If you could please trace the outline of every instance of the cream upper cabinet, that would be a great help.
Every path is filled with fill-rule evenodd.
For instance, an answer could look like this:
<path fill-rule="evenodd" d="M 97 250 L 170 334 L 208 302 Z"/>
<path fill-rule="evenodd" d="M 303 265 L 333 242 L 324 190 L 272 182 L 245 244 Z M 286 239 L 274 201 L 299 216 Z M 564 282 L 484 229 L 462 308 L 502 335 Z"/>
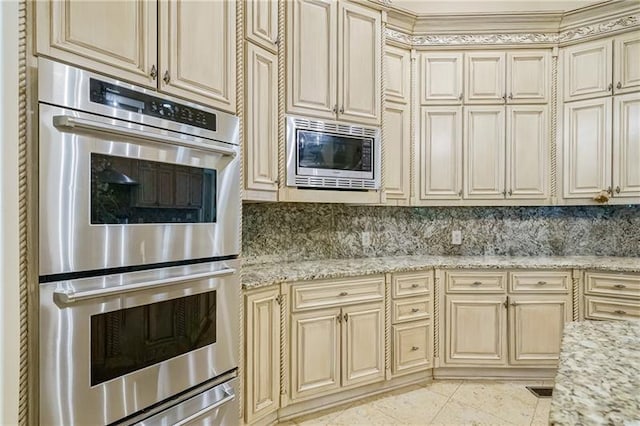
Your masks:
<path fill-rule="evenodd" d="M 604 190 L 610 189 L 611 184 L 612 140 L 612 117 L 611 112 L 612 104 L 611 97 L 567 103 L 564 107 L 564 147 L 563 158 L 564 198 L 591 198 Z"/>
<path fill-rule="evenodd" d="M 547 50 L 526 50 L 520 51 L 508 52 L 506 60 L 507 72 L 507 103 L 547 103 L 549 98 L 550 84 L 550 52 Z"/>
<path fill-rule="evenodd" d="M 155 1 L 134 0 L 123 2 L 95 1 L 34 1 L 37 25 L 37 53 L 126 80 L 143 85 L 155 87 L 157 75 L 157 5 Z"/>
<path fill-rule="evenodd" d="M 260 46 L 273 52 L 277 52 L 277 46 L 279 42 L 278 25 L 278 0 L 247 0 L 245 4 L 245 33 L 248 40 Z"/>
<path fill-rule="evenodd" d="M 564 49 L 563 65 L 564 69 L 564 101 L 570 101 L 609 95 L 612 91 L 612 48 L 610 38 L 576 45 Z"/>
<path fill-rule="evenodd" d="M 159 2 L 160 23 L 159 36 L 161 42 L 159 74 L 161 91 L 213 106 L 228 111 L 234 112 L 236 107 L 236 74 L 235 57 L 236 45 L 235 22 L 236 7 L 235 2 L 199 2 L 179 0 Z"/>
<path fill-rule="evenodd" d="M 460 199 L 462 195 L 462 106 L 443 106 L 441 107 L 422 107 L 420 116 L 421 126 L 419 149 L 419 199 Z"/>
<path fill-rule="evenodd" d="M 505 176 L 505 124 L 504 119 L 505 109 L 501 106 L 471 106 L 465 108 L 464 137 L 464 169 L 465 173 L 464 186 L 464 197 L 472 199 L 503 199 L 506 193 L 504 188 Z"/>
<path fill-rule="evenodd" d="M 619 36 L 614 39 L 614 57 L 613 70 L 614 94 L 623 93 L 640 90 L 640 31 L 637 31 Z"/>
<path fill-rule="evenodd" d="M 246 130 L 244 158 L 245 162 L 245 191 L 242 198 L 249 200 L 277 201 L 278 179 L 278 68 L 276 55 L 251 43 L 247 43 L 246 80 L 246 98 L 245 121 Z"/>
<path fill-rule="evenodd" d="M 385 343 L 384 304 L 380 302 L 372 304 L 351 306 L 342 309 L 342 386 L 360 385 L 384 380 L 385 374 L 385 355 L 384 351 Z"/>
<path fill-rule="evenodd" d="M 389 204 L 393 204 L 408 205 L 410 197 L 410 146 L 411 142 L 410 127 L 410 105 L 406 104 L 391 102 L 387 102 L 385 107 L 383 124 L 385 150 L 383 158 L 384 164 L 383 168 L 384 172 L 384 189 L 386 198 Z"/>
<path fill-rule="evenodd" d="M 387 45 L 384 52 L 385 80 L 385 94 L 388 101 L 404 103 L 409 103 L 410 99 L 410 94 L 411 62 L 409 50 L 403 49 L 393 46 Z"/>
<path fill-rule="evenodd" d="M 640 197 L 640 93 L 632 93 L 613 97 L 613 180 L 612 184 L 615 198 L 619 196 L 624 197 Z"/>
<path fill-rule="evenodd" d="M 548 169 L 550 161 L 549 154 L 548 106 L 544 105 L 519 105 L 507 107 L 506 164 L 506 180 L 507 198 L 514 199 L 546 199 L 549 193 L 548 188 Z"/>
<path fill-rule="evenodd" d="M 420 54 L 420 70 L 419 74 L 420 94 L 420 104 L 461 104 L 463 99 L 463 54 L 456 52 L 429 52 Z"/>
<path fill-rule="evenodd" d="M 464 95 L 465 103 L 471 104 L 476 103 L 498 103 L 506 101 L 505 88 L 505 52 L 473 52 L 465 53 L 465 88 Z"/>

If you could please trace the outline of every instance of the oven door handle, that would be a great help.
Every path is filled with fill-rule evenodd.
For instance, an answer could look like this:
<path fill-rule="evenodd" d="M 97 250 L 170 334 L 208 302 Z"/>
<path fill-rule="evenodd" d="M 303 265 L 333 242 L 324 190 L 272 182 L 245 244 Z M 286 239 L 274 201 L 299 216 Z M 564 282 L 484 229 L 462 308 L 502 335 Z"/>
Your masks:
<path fill-rule="evenodd" d="M 228 390 L 224 390 L 225 397 L 217 401 L 213 404 L 208 406 L 177 422 L 172 425 L 175 426 L 181 426 L 186 425 L 202 416 L 203 415 L 218 408 L 226 403 L 235 399 L 236 395 Z"/>
<path fill-rule="evenodd" d="M 54 296 L 55 299 L 65 304 L 68 304 L 83 300 L 142 290 L 152 288 L 157 288 L 179 283 L 211 278 L 217 278 L 230 275 L 236 273 L 236 269 L 232 268 L 228 268 L 217 271 L 197 273 L 189 275 L 156 280 L 146 281 L 142 283 L 137 283 L 125 285 L 113 285 L 109 287 L 77 292 L 72 290 L 54 290 Z"/>
<path fill-rule="evenodd" d="M 182 146 L 207 150 L 215 152 L 224 156 L 236 157 L 237 153 L 234 149 L 196 141 L 190 141 L 161 133 L 162 131 L 146 126 L 144 131 L 111 124 L 105 124 L 97 121 L 65 115 L 53 116 L 53 123 L 55 127 L 64 129 L 73 132 L 76 128 L 79 129 L 140 139 L 158 143 L 167 143 Z"/>

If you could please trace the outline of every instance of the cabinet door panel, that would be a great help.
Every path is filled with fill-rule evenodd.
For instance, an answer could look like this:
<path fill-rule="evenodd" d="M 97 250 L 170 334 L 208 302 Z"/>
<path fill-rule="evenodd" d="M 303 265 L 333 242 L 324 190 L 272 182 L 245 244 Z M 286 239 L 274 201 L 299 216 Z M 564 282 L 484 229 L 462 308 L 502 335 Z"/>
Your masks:
<path fill-rule="evenodd" d="M 278 178 L 278 131 L 277 127 L 278 101 L 278 71 L 276 55 L 247 42 L 246 115 L 246 131 L 245 150 L 246 172 L 246 186 L 245 199 L 264 199 L 268 197 L 275 201 L 278 186 L 276 182 Z"/>
<path fill-rule="evenodd" d="M 372 124 L 379 124 L 380 118 L 380 57 L 381 35 L 381 18 L 380 13 L 371 9 L 347 2 L 339 2 L 338 52 L 339 64 L 338 92 L 339 110 L 338 118 Z"/>
<path fill-rule="evenodd" d="M 293 0 L 286 3 L 288 10 L 287 29 L 287 51 L 288 71 L 287 84 L 288 112 L 298 112 L 331 119 L 335 119 L 336 95 L 337 91 L 336 82 L 337 51 L 336 47 L 337 33 L 337 5 L 336 1 L 314 0 Z"/>
<path fill-rule="evenodd" d="M 160 81 L 160 89 L 168 93 L 194 100 L 235 113 L 236 87 L 236 77 L 235 52 L 236 48 L 235 17 L 235 2 L 211 2 L 182 0 L 160 1 L 160 27 L 159 36 L 161 43 L 159 75 Z"/>
<path fill-rule="evenodd" d="M 548 154 L 549 145 L 548 112 L 547 106 L 508 106 L 507 111 L 507 135 L 506 142 L 507 164 L 507 197 L 516 199 L 546 199 L 548 195 L 548 173 L 547 168 L 550 160 Z"/>
<path fill-rule="evenodd" d="M 525 51 L 511 52 L 507 53 L 507 81 L 508 103 L 545 103 L 548 101 L 549 83 L 549 58 L 550 56 L 549 51 L 531 50 L 533 51 Z"/>
<path fill-rule="evenodd" d="M 342 359 L 342 386 L 345 387 L 357 384 L 360 385 L 384 380 L 385 369 L 384 356 L 385 350 L 384 303 L 377 303 L 368 305 L 360 305 L 343 308 Z"/>
<path fill-rule="evenodd" d="M 113 2 L 107 1 L 34 1 L 37 23 L 37 53 L 49 56 L 99 72 L 106 73 L 118 78 L 149 86 L 156 87 L 156 82 L 150 75 L 151 67 L 157 65 L 157 3 L 143 0 Z"/>
<path fill-rule="evenodd" d="M 568 101 L 609 95 L 612 84 L 612 52 L 610 40 L 600 40 L 592 42 L 576 45 L 565 49 L 564 54 L 564 100 Z"/>
<path fill-rule="evenodd" d="M 399 48 L 394 46 L 386 46 L 384 59 L 385 73 L 385 94 L 387 100 L 404 103 L 409 103 L 410 99 L 410 53 L 408 50 Z"/>
<path fill-rule="evenodd" d="M 247 39 L 273 52 L 277 51 L 277 46 L 276 41 L 278 37 L 278 0 L 246 0 L 246 35 Z"/>
<path fill-rule="evenodd" d="M 613 178 L 614 196 L 640 197 L 640 93 L 634 93 L 614 97 L 613 155 Z"/>
<path fill-rule="evenodd" d="M 291 391 L 292 399 L 297 399 L 328 392 L 338 389 L 340 385 L 340 325 L 337 317 L 342 314 L 338 308 L 299 314 L 291 314 Z"/>
<path fill-rule="evenodd" d="M 419 195 L 421 199 L 460 199 L 462 182 L 462 107 L 455 107 L 422 107 L 421 113 L 420 162 L 420 188 Z"/>
<path fill-rule="evenodd" d="M 483 199 L 504 199 L 505 160 L 504 113 L 504 106 L 473 106 L 465 107 L 464 144 L 464 159 L 466 176 L 464 182 L 464 192 L 466 198 Z"/>
<path fill-rule="evenodd" d="M 411 142 L 410 131 L 410 106 L 407 104 L 399 104 L 388 102 L 385 109 L 384 130 L 385 137 L 384 142 L 386 146 L 384 159 L 385 187 L 386 199 L 402 200 L 408 203 L 410 196 L 410 146 Z"/>
<path fill-rule="evenodd" d="M 615 39 L 614 66 L 613 70 L 614 76 L 614 94 L 623 93 L 640 89 L 640 31 L 630 33 L 620 36 Z"/>
<path fill-rule="evenodd" d="M 572 320 L 571 298 L 567 295 L 544 296 L 532 295 L 530 296 L 510 296 L 509 317 L 509 343 L 510 347 L 509 356 L 511 364 L 556 365 L 559 357 L 562 336 L 565 323 Z"/>
<path fill-rule="evenodd" d="M 463 83 L 463 53 L 448 53 L 421 53 L 421 60 L 420 81 L 421 89 L 420 102 L 423 104 L 436 104 L 449 103 L 462 104 L 463 91 L 462 87 Z"/>
<path fill-rule="evenodd" d="M 564 172 L 564 198 L 591 198 L 611 185 L 611 98 L 605 98 L 569 103 L 565 104 L 564 117 Z"/>
<path fill-rule="evenodd" d="M 498 52 L 474 52 L 465 54 L 465 74 L 466 78 L 465 97 L 466 103 L 500 103 L 505 101 L 505 54 Z"/>
<path fill-rule="evenodd" d="M 393 354 L 392 370 L 394 375 L 404 374 L 430 368 L 432 363 L 433 343 L 433 329 L 431 321 L 415 321 L 407 324 L 392 326 Z"/>

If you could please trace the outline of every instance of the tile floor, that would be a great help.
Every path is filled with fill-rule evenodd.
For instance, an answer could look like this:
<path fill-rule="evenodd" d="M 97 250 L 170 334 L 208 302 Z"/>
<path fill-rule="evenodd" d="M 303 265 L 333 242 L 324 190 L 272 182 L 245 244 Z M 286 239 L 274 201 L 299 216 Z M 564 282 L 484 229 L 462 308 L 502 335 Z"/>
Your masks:
<path fill-rule="evenodd" d="M 418 385 L 410 386 L 331 409 L 294 419 L 279 424 L 288 426 L 301 425 L 305 426 L 316 425 L 484 425 L 547 425 L 551 398 L 538 398 L 524 387 L 528 385 L 545 386 L 553 386 L 553 382 L 531 381 L 526 382 L 477 380 L 472 381 L 440 380 L 422 386 Z"/>

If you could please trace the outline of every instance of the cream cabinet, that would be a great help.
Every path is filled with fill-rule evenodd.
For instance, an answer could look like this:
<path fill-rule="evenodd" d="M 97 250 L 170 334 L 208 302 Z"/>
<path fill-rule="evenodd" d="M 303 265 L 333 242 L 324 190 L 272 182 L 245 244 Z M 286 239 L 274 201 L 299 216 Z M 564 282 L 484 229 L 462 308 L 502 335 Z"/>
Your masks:
<path fill-rule="evenodd" d="M 315 117 L 359 122 L 369 124 L 380 124 L 381 29 L 381 16 L 379 12 L 345 0 L 339 2 L 319 0 L 295 0 L 288 3 L 288 42 L 287 111 Z"/>
<path fill-rule="evenodd" d="M 245 35 L 247 40 L 272 52 L 276 52 L 279 44 L 278 23 L 278 0 L 247 0 L 245 3 Z"/>
<path fill-rule="evenodd" d="M 633 197 L 640 202 L 640 92 L 613 96 L 613 141 L 612 154 L 613 158 L 612 169 L 612 183 L 614 199 L 620 197 Z"/>
<path fill-rule="evenodd" d="M 383 128 L 385 145 L 383 158 L 384 182 L 384 195 L 386 204 L 408 205 L 410 201 L 410 152 L 411 148 L 410 119 L 411 105 L 387 101 L 384 112 Z"/>
<path fill-rule="evenodd" d="M 506 87 L 507 103 L 514 104 L 519 104 L 523 103 L 530 104 L 547 103 L 549 98 L 550 84 L 551 75 L 550 70 L 550 52 L 547 50 L 525 50 L 521 51 L 506 52 Z"/>
<path fill-rule="evenodd" d="M 409 50 L 389 45 L 386 45 L 384 54 L 385 78 L 384 85 L 386 100 L 400 103 L 409 104 L 411 95 L 410 93 L 411 87 L 411 59 Z"/>
<path fill-rule="evenodd" d="M 469 52 L 465 54 L 465 88 L 464 99 L 466 104 L 479 103 L 498 103 L 506 101 L 505 86 L 505 52 L 496 51 L 494 52 Z"/>
<path fill-rule="evenodd" d="M 585 271 L 584 276 L 584 315 L 585 319 L 608 320 L 640 320 L 640 273 L 626 273 L 591 271 Z"/>
<path fill-rule="evenodd" d="M 279 287 L 250 292 L 245 297 L 245 390 L 244 414 L 246 423 L 252 423 L 277 410 L 280 404 L 280 300 Z"/>
<path fill-rule="evenodd" d="M 235 2 L 184 2 L 173 0 L 160 2 L 152 1 L 110 2 L 102 1 L 36 1 L 37 53 L 127 81 L 158 89 L 167 93 L 229 111 L 235 112 Z"/>
<path fill-rule="evenodd" d="M 463 52 L 424 52 L 420 54 L 420 71 L 419 75 L 420 93 L 420 104 L 461 104 L 463 99 Z"/>
<path fill-rule="evenodd" d="M 614 58 L 613 71 L 614 93 L 617 94 L 640 90 L 640 31 L 636 31 L 614 38 Z"/>

